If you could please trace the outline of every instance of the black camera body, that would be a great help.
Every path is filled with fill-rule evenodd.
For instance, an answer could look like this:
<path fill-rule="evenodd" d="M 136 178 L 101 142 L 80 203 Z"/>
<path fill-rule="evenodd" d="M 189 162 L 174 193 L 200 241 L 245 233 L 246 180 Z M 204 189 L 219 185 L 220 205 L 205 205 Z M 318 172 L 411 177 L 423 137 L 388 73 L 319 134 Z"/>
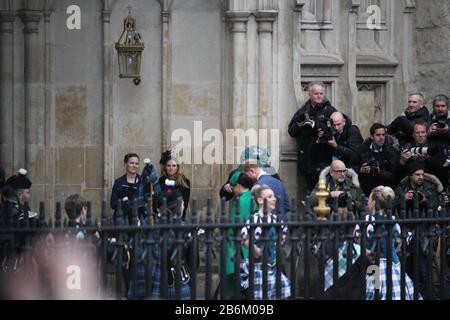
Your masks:
<path fill-rule="evenodd" d="M 446 115 L 433 115 L 432 122 L 432 123 L 436 123 L 438 128 L 442 129 L 443 128 L 447 125 L 448 119 Z"/>
<path fill-rule="evenodd" d="M 373 158 L 371 158 L 367 163 L 367 164 L 370 168 L 370 173 L 379 173 L 379 164 L 377 160 Z"/>
<path fill-rule="evenodd" d="M 325 144 L 329 141 L 333 139 L 335 132 L 334 128 L 333 128 L 329 119 L 324 117 L 325 116 L 322 116 L 317 119 L 316 124 L 317 129 L 321 129 L 323 131 L 323 135 L 322 136 L 319 140 L 320 143 L 324 143 Z"/>
<path fill-rule="evenodd" d="M 417 190 L 413 189 L 412 189 L 407 192 L 412 191 L 413 193 L 413 198 L 407 202 L 411 202 L 411 204 L 414 200 L 416 196 L 417 198 L 419 203 L 422 203 L 425 199 L 425 195 L 421 192 Z"/>
<path fill-rule="evenodd" d="M 347 203 L 349 196 L 347 192 L 342 192 L 338 197 L 338 206 L 339 208 L 343 208 L 347 207 Z"/>
<path fill-rule="evenodd" d="M 297 122 L 299 122 L 303 123 L 303 126 L 306 127 L 312 128 L 313 120 L 310 116 L 308 112 L 307 112 L 300 114 L 297 119 Z"/>

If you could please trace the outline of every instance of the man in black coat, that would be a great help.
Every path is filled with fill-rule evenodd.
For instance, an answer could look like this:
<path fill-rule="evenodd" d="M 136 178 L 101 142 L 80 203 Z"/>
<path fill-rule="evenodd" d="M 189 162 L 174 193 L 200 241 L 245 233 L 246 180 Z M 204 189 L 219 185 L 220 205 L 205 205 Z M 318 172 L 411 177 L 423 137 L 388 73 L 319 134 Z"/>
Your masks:
<path fill-rule="evenodd" d="M 318 176 L 320 172 L 320 168 L 311 166 L 311 158 L 309 152 L 310 144 L 316 141 L 318 133 L 317 128 L 325 124 L 333 112 L 337 111 L 326 98 L 325 93 L 326 88 L 324 83 L 318 81 L 309 83 L 309 100 L 295 113 L 290 122 L 288 128 L 288 132 L 291 137 L 296 138 L 297 146 L 297 163 L 298 173 L 305 177 L 308 190 L 311 191 L 317 182 Z"/>
<path fill-rule="evenodd" d="M 395 119 L 391 123 L 387 128 L 387 133 L 394 136 L 399 140 L 400 146 L 413 142 L 412 135 L 412 125 L 414 121 L 419 120 L 428 121 L 429 112 L 424 103 L 424 96 L 420 93 L 411 93 L 408 98 L 408 106 L 406 110 L 399 116 Z"/>
<path fill-rule="evenodd" d="M 400 174 L 403 178 L 406 174 L 406 168 L 409 163 L 415 161 L 419 161 L 423 163 L 427 171 L 428 172 L 438 177 L 443 185 L 447 186 L 447 169 L 443 167 L 446 157 L 447 146 L 428 141 L 427 131 L 428 133 L 427 125 L 424 121 L 418 120 L 413 123 L 413 142 L 405 145 L 402 149 L 400 155 Z"/>
<path fill-rule="evenodd" d="M 386 138 L 386 130 L 384 125 L 380 123 L 374 123 L 370 129 L 370 138 L 368 139 L 360 146 L 356 152 L 352 168 L 358 173 L 362 189 L 365 195 L 368 196 L 373 188 L 380 185 L 389 186 L 394 188 L 397 180 L 397 174 L 396 174 L 399 164 L 399 153 Z"/>
<path fill-rule="evenodd" d="M 449 104 L 449 98 L 445 95 L 436 95 L 433 100 L 433 109 L 432 114 L 429 115 L 427 123 L 428 127 L 428 137 L 429 141 L 438 144 L 444 145 L 448 145 L 450 141 L 450 119 L 448 118 Z"/>
<path fill-rule="evenodd" d="M 318 129 L 318 137 L 315 142 L 311 144 L 310 152 L 312 161 L 312 166 L 322 169 L 330 165 L 333 160 L 340 160 L 344 162 L 346 166 L 350 166 L 353 158 L 358 147 L 362 144 L 363 140 L 359 128 L 351 123 L 351 119 L 339 112 L 334 112 L 330 117 L 330 128 Z"/>

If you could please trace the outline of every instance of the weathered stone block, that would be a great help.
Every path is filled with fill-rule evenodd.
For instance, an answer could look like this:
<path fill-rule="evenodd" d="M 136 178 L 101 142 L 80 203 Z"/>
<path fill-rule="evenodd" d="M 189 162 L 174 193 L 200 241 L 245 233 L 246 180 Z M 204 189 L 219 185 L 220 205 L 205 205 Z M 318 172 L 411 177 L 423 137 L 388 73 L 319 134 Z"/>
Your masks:
<path fill-rule="evenodd" d="M 103 184 L 103 148 L 99 146 L 95 147 L 86 147 L 85 152 L 86 152 L 85 163 L 85 182 L 87 188 L 101 188 Z"/>
<path fill-rule="evenodd" d="M 82 145 L 86 142 L 87 130 L 87 87 L 83 85 L 79 86 L 69 86 L 56 89 L 55 105 L 56 111 L 56 143 L 59 145 Z"/>
<path fill-rule="evenodd" d="M 80 184 L 85 182 L 85 164 L 84 166 L 85 152 L 84 147 L 62 147 L 58 149 L 57 166 L 57 178 L 56 180 L 58 184 Z"/>

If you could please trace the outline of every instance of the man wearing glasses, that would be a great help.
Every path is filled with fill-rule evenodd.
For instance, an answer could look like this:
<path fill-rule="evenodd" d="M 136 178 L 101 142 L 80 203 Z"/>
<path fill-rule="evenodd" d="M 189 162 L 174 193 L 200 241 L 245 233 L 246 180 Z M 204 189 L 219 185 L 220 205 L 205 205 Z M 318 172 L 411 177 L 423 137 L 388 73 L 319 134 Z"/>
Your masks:
<path fill-rule="evenodd" d="M 326 186 L 329 193 L 329 196 L 326 203 L 331 207 L 334 205 L 337 199 L 339 208 L 343 208 L 347 207 L 347 200 L 350 196 L 357 210 L 362 209 L 360 205 L 362 193 L 357 173 L 352 169 L 347 169 L 345 163 L 340 160 L 334 160 L 329 167 L 327 167 L 320 172 L 319 180 L 325 180 Z M 318 204 L 318 200 L 315 193 L 318 191 L 318 183 L 310 195 L 312 208 Z"/>

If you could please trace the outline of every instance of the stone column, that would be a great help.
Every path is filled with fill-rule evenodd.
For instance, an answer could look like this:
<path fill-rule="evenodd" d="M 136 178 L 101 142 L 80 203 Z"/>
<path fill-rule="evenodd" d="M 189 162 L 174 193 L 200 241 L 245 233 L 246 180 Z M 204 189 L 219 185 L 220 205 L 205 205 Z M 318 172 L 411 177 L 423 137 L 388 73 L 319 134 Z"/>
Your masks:
<path fill-rule="evenodd" d="M 103 114 L 103 160 L 99 163 L 103 163 L 103 199 L 109 199 L 109 196 L 113 181 L 113 170 L 114 166 L 112 149 L 113 131 L 112 93 L 112 59 L 113 53 L 111 43 L 111 28 L 110 23 L 111 11 L 109 8 L 108 1 L 104 1 L 101 14 L 102 24 L 102 92 Z"/>
<path fill-rule="evenodd" d="M 263 129 L 271 129 L 273 122 L 272 97 L 273 77 L 273 52 L 272 48 L 273 28 L 273 24 L 278 13 L 275 11 L 259 11 L 255 14 L 258 25 L 258 31 L 259 59 L 258 64 L 259 72 L 258 95 L 258 109 L 259 119 L 258 128 Z"/>
<path fill-rule="evenodd" d="M 161 88 L 161 141 L 162 139 L 161 148 L 162 146 L 161 153 L 170 147 L 170 108 L 170 95 L 172 83 L 171 74 L 171 56 L 170 25 L 170 12 L 164 7 L 161 12 Z"/>
<path fill-rule="evenodd" d="M 293 67 L 292 74 L 293 78 L 294 90 L 297 106 L 301 106 L 304 102 L 304 100 L 301 83 L 301 58 L 300 54 L 301 50 L 301 44 L 302 40 L 301 35 L 301 23 L 303 8 L 306 2 L 299 0 L 297 0 L 294 9 L 295 14 L 294 17 L 293 45 L 293 54 L 292 52 L 293 60 Z"/>
<path fill-rule="evenodd" d="M 24 93 L 25 97 L 24 101 L 25 113 L 25 166 L 29 171 L 29 175 L 35 184 L 43 184 L 44 132 L 44 125 L 45 121 L 44 108 L 44 91 L 42 78 L 44 73 L 42 54 L 38 43 L 39 23 L 42 17 L 41 13 L 37 11 L 21 11 L 18 16 L 23 20 L 24 27 L 23 31 L 24 35 Z"/>
<path fill-rule="evenodd" d="M 413 1 L 406 1 L 406 5 L 403 12 L 403 30 L 402 35 L 403 35 L 402 58 L 402 67 L 404 90 L 405 88 L 405 95 L 413 90 L 413 86 L 414 81 L 415 69 L 416 64 L 414 60 L 413 50 L 414 38 L 414 15 L 416 7 Z"/>
<path fill-rule="evenodd" d="M 56 175 L 55 172 L 56 154 L 54 146 L 55 144 L 55 112 L 54 103 L 52 102 L 51 95 L 52 88 L 51 81 L 51 28 L 50 21 L 51 11 L 44 11 L 43 15 L 44 19 L 44 39 L 45 47 L 44 51 L 45 67 L 44 75 L 45 93 L 44 97 L 45 131 L 44 129 L 45 135 L 44 140 L 45 150 L 44 173 L 44 198 L 46 201 L 46 207 L 50 213 L 54 211 L 53 205 L 54 193 L 54 188 Z"/>
<path fill-rule="evenodd" d="M 13 140 L 14 134 L 13 109 L 14 111 L 13 98 L 14 93 L 13 84 L 13 25 L 15 18 L 15 12 L 9 11 L 2 11 L 0 14 L 0 165 L 3 166 L 8 176 L 14 171 L 14 144 Z"/>
<path fill-rule="evenodd" d="M 232 73 L 232 128 L 246 128 L 246 112 L 247 90 L 247 24 L 250 14 L 249 12 L 235 11 L 229 11 L 224 14 L 231 24 L 232 42 L 233 47 L 232 62 L 233 66 Z"/>
<path fill-rule="evenodd" d="M 351 119 L 358 119 L 358 108 L 357 103 L 358 91 L 356 83 L 356 54 L 357 32 L 356 26 L 360 1 L 358 0 L 351 0 L 351 6 L 349 11 L 348 28 L 348 33 L 347 52 L 348 56 L 347 63 L 347 83 L 349 87 L 349 107 L 351 111 Z"/>

